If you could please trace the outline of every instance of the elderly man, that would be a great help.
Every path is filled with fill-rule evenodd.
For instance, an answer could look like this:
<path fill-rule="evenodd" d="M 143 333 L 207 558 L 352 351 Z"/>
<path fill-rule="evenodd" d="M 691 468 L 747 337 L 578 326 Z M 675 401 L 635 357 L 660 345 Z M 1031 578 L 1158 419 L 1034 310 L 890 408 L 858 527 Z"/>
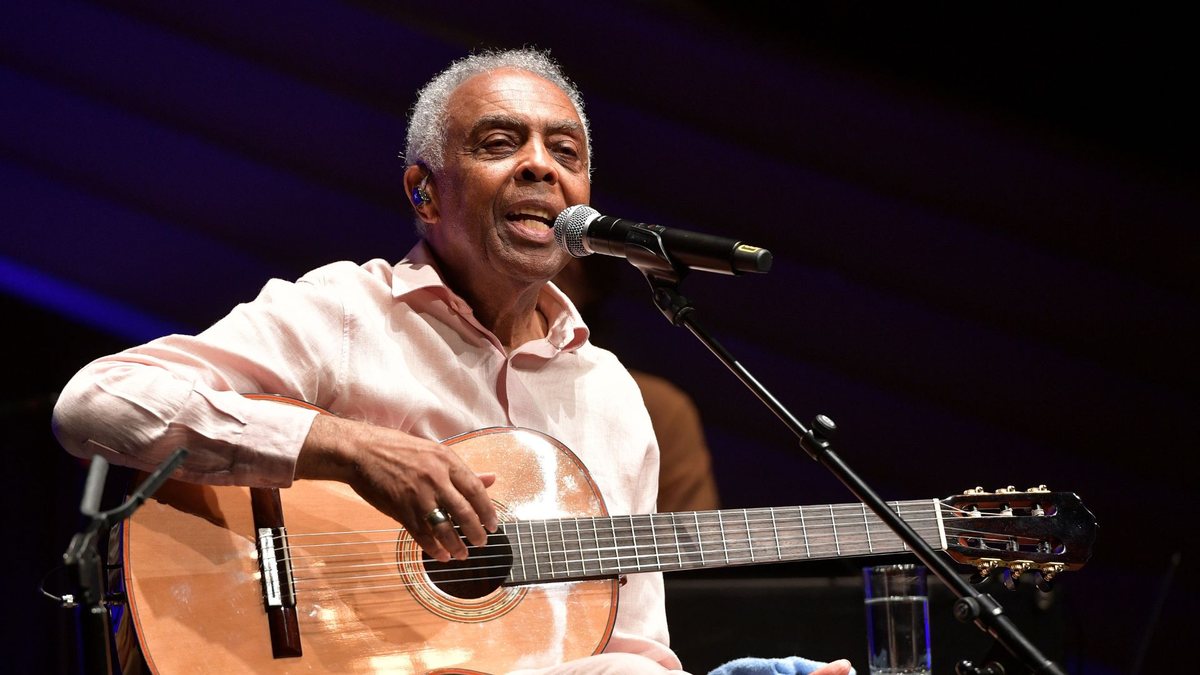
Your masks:
<path fill-rule="evenodd" d="M 476 547 L 500 526 L 487 488 L 504 476 L 477 474 L 439 440 L 489 425 L 527 427 L 549 434 L 573 449 L 587 466 L 611 513 L 643 513 L 653 511 L 659 458 L 649 419 L 640 408 L 637 387 L 612 355 L 588 343 L 588 331 L 568 299 L 547 282 L 565 265 L 567 255 L 553 243 L 552 220 L 566 206 L 589 202 L 589 130 L 577 90 L 543 53 L 522 50 L 473 56 L 455 63 L 422 89 L 409 124 L 405 189 L 413 204 L 422 241 L 400 262 L 335 263 L 306 274 L 296 284 L 272 280 L 258 296 L 197 336 L 169 336 L 89 364 L 66 386 L 55 412 L 55 433 L 70 452 L 148 469 L 181 444 L 192 451 L 179 476 L 198 483 L 285 487 L 297 478 L 345 482 L 375 508 L 399 521 L 419 546 L 437 561 L 464 560 L 469 552 L 453 525 Z M 638 573 L 622 585 L 616 622 L 604 653 L 565 664 L 536 664 L 565 672 L 663 672 L 681 668 L 668 643 L 660 575 Z M 243 397 L 249 392 L 269 392 L 311 402 L 334 415 Z M 821 672 L 842 674 L 849 667 L 840 661 Z"/>

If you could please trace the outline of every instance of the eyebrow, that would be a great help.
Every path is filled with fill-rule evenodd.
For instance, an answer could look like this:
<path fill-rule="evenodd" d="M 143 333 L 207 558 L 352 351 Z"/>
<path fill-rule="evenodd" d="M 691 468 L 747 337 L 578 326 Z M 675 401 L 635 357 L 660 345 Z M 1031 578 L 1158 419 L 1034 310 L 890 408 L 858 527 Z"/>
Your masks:
<path fill-rule="evenodd" d="M 529 125 L 524 119 L 505 114 L 484 115 L 476 121 L 471 128 L 468 137 L 474 137 L 482 130 L 492 128 L 501 128 L 528 131 Z M 553 121 L 547 125 L 547 132 L 552 133 L 565 133 L 583 136 L 583 126 L 578 121 L 567 119 Z"/>

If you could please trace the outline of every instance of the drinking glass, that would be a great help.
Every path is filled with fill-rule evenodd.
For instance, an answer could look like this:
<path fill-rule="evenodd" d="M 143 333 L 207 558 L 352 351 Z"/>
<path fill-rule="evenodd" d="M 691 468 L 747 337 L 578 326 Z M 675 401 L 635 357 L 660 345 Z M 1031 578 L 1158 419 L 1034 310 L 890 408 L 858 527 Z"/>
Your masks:
<path fill-rule="evenodd" d="M 872 675 L 918 675 L 931 673 L 931 660 L 926 579 L 926 569 L 920 565 L 900 564 L 864 568 L 865 604 L 867 624 L 869 671 Z"/>

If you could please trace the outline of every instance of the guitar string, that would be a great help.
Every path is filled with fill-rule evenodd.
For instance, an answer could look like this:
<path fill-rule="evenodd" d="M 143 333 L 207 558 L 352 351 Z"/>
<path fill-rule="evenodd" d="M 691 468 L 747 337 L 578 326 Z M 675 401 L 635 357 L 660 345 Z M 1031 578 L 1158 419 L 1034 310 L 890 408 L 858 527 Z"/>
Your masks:
<path fill-rule="evenodd" d="M 635 533 L 626 528 L 612 531 L 590 530 L 581 534 L 585 539 L 589 535 L 603 535 L 606 545 L 593 548 L 570 546 L 569 553 L 588 553 L 611 548 L 652 548 L 657 551 L 678 549 L 686 553 L 686 547 L 705 547 L 706 542 L 683 541 L 680 545 L 640 543 L 639 537 L 645 537 L 645 533 Z M 320 553 L 309 555 L 294 552 L 320 547 L 375 546 L 394 546 L 397 539 L 362 540 L 316 544 L 295 544 L 290 547 L 293 552 L 289 557 L 294 561 L 317 560 L 310 565 L 321 565 L 321 561 L 338 558 L 356 556 L 362 553 Z M 802 531 L 807 534 L 810 548 L 832 545 L 835 541 L 851 546 L 861 543 L 900 541 L 899 536 L 889 531 L 869 537 L 864 530 L 862 539 L 845 536 L 836 537 L 819 530 L 833 530 L 832 526 L 809 526 Z M 956 538 L 964 536 L 998 542 L 1037 543 L 1040 539 L 1023 535 L 1006 537 L 984 530 L 949 526 L 946 533 Z M 543 545 L 547 549 L 582 543 L 579 537 L 549 538 L 535 531 L 533 542 L 522 542 L 517 548 L 536 548 Z M 799 528 L 777 527 L 768 534 L 751 535 L 753 539 L 773 544 L 777 533 L 781 544 L 800 546 L 802 540 L 798 538 L 785 540 L 785 535 L 801 532 Z M 702 539 L 711 535 L 714 540 L 719 532 L 716 528 L 685 529 L 684 535 L 694 535 Z M 723 543 L 745 544 L 752 548 L 753 541 L 739 536 L 722 539 Z M 468 550 L 481 550 L 489 547 L 468 544 Z M 490 557 L 502 557 L 504 553 L 496 556 L 471 556 L 483 559 Z M 546 551 L 548 556 L 559 551 Z M 660 555 L 676 555 L 672 552 Z M 673 532 L 677 529 L 672 527 L 668 530 Z M 720 544 L 709 547 L 716 549 Z M 398 534 L 404 530 L 395 530 Z"/>
<path fill-rule="evenodd" d="M 645 536 L 645 530 L 650 529 L 656 536 L 659 529 L 666 528 L 671 533 L 677 529 L 676 523 L 652 522 L 634 523 L 630 525 L 623 522 L 610 528 L 612 545 L 603 548 L 624 548 L 654 545 L 637 543 L 638 536 Z M 318 560 L 313 565 L 324 565 L 325 560 L 340 557 L 353 557 L 356 553 L 336 554 L 325 553 L 309 555 L 293 552 L 298 549 L 306 551 L 317 548 L 375 545 L 391 545 L 396 541 L 390 538 L 386 540 L 362 540 L 299 544 L 294 545 L 292 557 L 293 561 Z M 836 526 L 832 523 L 817 523 L 807 519 L 814 524 L 800 530 L 808 537 L 809 547 L 828 545 L 830 535 L 823 531 L 827 529 L 835 532 L 832 541 L 850 546 L 858 544 L 859 540 L 836 536 Z M 946 523 L 955 537 L 981 534 L 980 538 L 989 541 L 1002 541 L 1015 540 L 1019 543 L 1037 542 L 1037 538 L 1027 537 L 992 538 L 995 533 L 954 526 L 954 519 Z M 775 540 L 780 535 L 794 534 L 797 530 L 789 525 L 788 519 L 776 517 L 772 522 L 774 526 L 768 533 L 759 532 L 759 539 Z M 564 534 L 558 538 L 560 548 L 571 539 L 565 536 L 566 530 L 576 529 L 579 533 L 575 539 L 576 543 L 580 543 L 579 536 L 587 536 L 582 532 L 587 528 L 595 539 L 601 532 L 590 519 L 574 519 L 574 524 L 585 522 L 592 527 L 562 528 Z M 519 521 L 528 524 L 533 546 L 542 545 L 548 549 L 553 549 L 553 539 L 542 535 L 538 532 L 537 523 L 546 521 Z M 706 527 L 702 523 L 699 528 L 683 528 L 700 539 L 718 533 L 718 528 Z M 766 524 L 767 520 L 751 520 L 747 517 L 746 526 L 750 532 L 745 544 L 753 549 L 754 525 Z M 937 521 L 933 518 L 906 518 L 908 524 L 919 527 L 924 522 Z M 898 540 L 897 536 L 889 531 L 879 532 L 876 537 L 889 537 L 893 540 Z M 572 552 L 580 555 L 595 552 L 587 548 L 572 548 Z M 676 555 L 668 544 L 662 547 L 655 547 L 655 551 L 668 550 L 667 556 Z M 403 529 L 371 530 L 372 533 L 388 532 L 401 533 Z M 871 541 L 870 534 L 864 526 L 862 532 L 867 538 L 869 553 Z M 699 551 L 701 547 L 698 543 L 688 542 Z M 553 551 L 548 551 L 547 556 L 553 555 Z M 294 538 L 298 535 L 288 535 Z M 739 538 L 734 541 L 744 541 Z"/>
<path fill-rule="evenodd" d="M 296 579 L 296 589 L 303 591 L 333 590 L 339 592 L 373 591 L 426 585 L 424 581 L 396 582 L 397 574 L 410 577 L 421 572 L 414 570 L 406 573 L 392 572 L 381 574 L 362 574 L 351 576 L 342 575 L 331 577 Z M 432 583 L 445 582 L 501 582 L 509 578 L 510 565 L 472 567 L 471 572 L 477 573 L 489 570 L 497 570 L 503 573 L 452 579 L 439 578 L 453 574 L 455 570 L 424 570 L 423 576 L 427 576 Z M 561 573 L 551 565 L 550 575 L 522 580 L 527 583 L 568 581 L 588 575 L 582 561 L 577 561 L 585 571 L 584 575 L 574 575 L 569 567 Z M 660 570 L 663 565 L 651 563 L 644 564 L 636 563 L 628 570 L 628 565 L 621 570 L 602 573 L 595 573 L 589 576 L 604 578 L 623 573 Z M 681 564 L 677 563 L 668 567 L 680 570 L 709 566 L 704 561 L 692 560 Z M 728 560 L 733 565 L 763 561 L 752 557 L 735 555 Z M 860 549 L 845 556 L 870 555 L 870 550 Z M 359 582 L 388 579 L 388 583 L 363 584 Z M 391 569 L 396 563 L 390 561 L 381 565 Z M 654 557 L 647 554 L 636 557 Z M 699 552 L 692 552 L 684 555 L 694 555 Z"/>
<path fill-rule="evenodd" d="M 719 524 L 701 522 L 698 528 L 690 528 L 691 523 L 663 522 L 666 518 L 657 515 L 653 521 L 646 516 L 636 516 L 647 519 L 642 522 L 623 523 L 624 518 L 587 518 L 561 519 L 577 526 L 582 524 L 588 527 L 565 526 L 562 530 L 587 530 L 594 536 L 603 531 L 611 531 L 615 537 L 634 540 L 648 529 L 656 535 L 658 530 L 665 528 L 669 532 L 681 529 L 702 537 L 719 533 Z M 765 535 L 759 527 L 759 537 L 771 538 L 773 532 L 811 531 L 810 540 L 823 536 L 822 529 L 836 530 L 836 526 L 828 516 L 823 523 L 818 518 L 781 517 L 778 513 L 772 518 L 745 519 L 746 528 L 754 530 L 755 526 L 772 525 Z M 294 543 L 294 540 L 306 537 L 331 537 L 337 535 L 356 535 L 360 532 L 348 531 L 332 533 L 290 533 L 273 537 L 278 541 L 286 536 L 295 548 L 311 549 L 376 544 L 392 544 L 395 539 L 331 541 L 322 543 Z M 537 542 L 544 543 L 549 540 L 539 532 L 537 525 L 555 521 L 514 521 L 503 525 L 515 525 L 519 537 L 522 524 L 527 525 L 531 535 Z M 927 517 L 905 517 L 905 523 L 918 527 L 925 523 L 937 521 L 937 514 Z M 404 532 L 403 528 L 363 530 L 362 533 L 380 533 L 397 534 Z M 957 527 L 955 534 L 995 534 L 985 531 L 973 531 L 964 527 Z M 861 527 L 866 535 L 866 527 L 853 522 L 841 526 L 851 530 Z M 943 519 L 948 527 L 955 527 L 956 519 Z M 802 524 L 799 530 L 788 528 L 798 522 Z M 609 528 L 596 527 L 607 519 Z M 317 557 L 313 556 L 294 555 L 294 559 Z M 880 536 L 887 536 L 891 530 L 881 530 Z M 322 554 L 328 558 L 339 554 Z M 876 519 L 876 526 L 881 525 L 882 521 Z"/>
<path fill-rule="evenodd" d="M 540 552 L 535 549 L 531 552 L 535 558 L 545 554 L 551 578 L 559 576 L 559 566 L 563 567 L 562 574 L 572 576 L 571 564 L 578 564 L 583 575 L 589 573 L 585 563 L 594 563 L 598 568 L 597 573 L 601 572 L 604 562 L 636 560 L 631 566 L 638 568 L 661 569 L 686 569 L 690 566 L 707 566 L 706 562 L 694 559 L 683 561 L 682 556 L 694 557 L 702 554 L 703 545 L 698 544 L 695 550 L 680 549 L 663 553 L 661 547 L 654 552 L 638 553 L 636 544 L 616 545 L 596 549 L 578 549 Z M 323 572 L 382 567 L 390 569 L 397 564 L 393 559 L 380 563 L 366 563 L 347 565 L 311 565 L 301 571 L 319 569 Z M 749 562 L 776 562 L 780 560 L 765 560 L 755 557 L 752 542 L 746 541 L 743 546 L 736 546 L 730 551 L 735 556 L 729 559 L 729 564 L 739 564 Z M 310 581 L 354 581 L 375 578 L 394 578 L 395 572 L 379 575 L 336 576 L 331 578 L 327 576 L 317 577 L 298 577 L 294 579 L 298 586 Z M 502 575 L 493 575 L 478 577 L 467 577 L 455 580 L 460 582 L 505 579 L 512 565 L 506 564 L 490 566 L 475 565 L 470 568 L 473 573 L 490 569 L 501 569 L 506 572 Z M 868 555 L 874 552 L 869 548 L 859 548 L 853 551 L 853 547 L 867 540 L 845 539 L 840 542 L 853 552 L 842 555 Z M 457 570 L 441 570 L 433 569 L 425 572 L 433 581 L 435 576 L 448 576 L 461 573 Z M 610 549 L 614 550 L 615 556 L 583 559 L 585 553 L 594 553 Z M 893 545 L 901 543 L 900 538 L 892 534 L 876 539 L 881 545 L 886 543 Z M 470 558 L 477 563 L 491 558 L 508 556 L 483 556 L 477 555 Z M 634 555 L 619 553 L 620 548 L 634 548 Z M 787 542 L 789 549 L 799 548 L 796 539 Z M 664 556 L 678 559 L 664 565 L 660 559 Z M 378 552 L 371 551 L 352 555 L 377 555 Z M 563 561 L 559 562 L 553 560 L 556 553 L 563 556 Z M 577 560 L 573 560 L 568 557 L 573 552 L 581 557 Z M 658 559 L 653 562 L 642 563 L 643 558 Z M 553 542 L 544 541 L 536 543 L 546 544 L 549 548 Z M 957 536 L 963 534 L 966 530 L 953 532 Z M 1009 541 L 1004 539 L 991 540 L 1002 543 Z M 720 550 L 728 550 L 727 546 Z M 813 540 L 810 536 L 810 546 Z M 626 569 L 622 571 L 634 571 Z"/>
<path fill-rule="evenodd" d="M 722 512 L 712 511 L 681 512 L 662 514 L 642 514 L 631 516 L 609 516 L 565 518 L 546 520 L 530 520 L 510 521 L 505 524 L 559 522 L 597 522 L 607 520 L 616 524 L 616 520 L 639 519 L 649 519 L 650 523 L 633 522 L 635 527 L 675 527 L 675 521 L 680 517 L 686 518 L 711 517 L 718 513 L 732 513 L 739 510 L 734 509 Z M 829 507 L 794 507 L 743 509 L 748 513 L 767 516 L 763 519 L 747 521 L 755 524 L 769 522 L 785 522 L 799 520 L 820 525 L 822 520 L 832 523 L 834 517 L 827 514 Z M 292 539 L 312 537 L 404 532 L 403 528 L 316 532 L 290 532 L 285 535 L 276 535 L 276 540 L 285 537 Z M 908 506 L 929 509 L 930 517 L 924 518 L 901 517 L 909 524 L 938 519 L 926 500 L 911 502 L 892 502 L 893 507 Z M 856 517 L 863 512 L 863 505 L 833 505 L 833 508 L 851 512 Z M 969 517 L 994 518 L 1013 517 L 999 513 L 981 512 Z M 965 514 L 971 513 L 964 509 L 942 503 L 943 508 L 948 510 L 951 517 L 956 513 Z M 785 516 L 789 511 L 801 509 L 815 509 L 815 514 L 802 517 L 798 510 L 796 516 Z M 873 512 L 868 512 L 867 517 L 875 519 L 875 524 L 883 524 Z M 338 542 L 322 545 L 331 546 L 350 544 L 355 542 Z M 655 522 L 671 518 L 671 523 Z M 620 527 L 627 526 L 621 522 Z"/>
<path fill-rule="evenodd" d="M 760 507 L 744 509 L 729 509 L 721 511 L 691 511 L 649 514 L 634 514 L 632 518 L 650 518 L 663 519 L 671 516 L 692 518 L 697 517 L 713 517 L 720 513 L 728 514 L 743 511 L 756 514 L 766 514 L 784 512 L 801 509 L 819 512 L 817 516 L 809 516 L 819 518 L 821 514 L 827 514 L 831 508 L 843 511 L 852 512 L 856 515 L 862 512 L 866 506 L 860 504 L 836 504 L 836 505 L 772 507 Z M 380 529 L 293 533 L 287 536 L 296 537 L 394 532 L 403 528 L 386 528 Z M 931 511 L 930 500 L 913 500 L 887 503 L 894 508 L 907 507 L 917 507 Z M 582 516 L 574 518 L 563 518 L 559 520 L 599 520 L 628 519 L 628 515 L 620 516 Z M 950 513 L 970 513 L 965 509 L 943 502 L 939 505 Z M 999 513 L 980 512 L 977 517 L 1009 517 Z M 521 520 L 512 522 L 543 522 L 540 520 Z M 873 512 L 868 511 L 869 517 L 876 517 Z"/>

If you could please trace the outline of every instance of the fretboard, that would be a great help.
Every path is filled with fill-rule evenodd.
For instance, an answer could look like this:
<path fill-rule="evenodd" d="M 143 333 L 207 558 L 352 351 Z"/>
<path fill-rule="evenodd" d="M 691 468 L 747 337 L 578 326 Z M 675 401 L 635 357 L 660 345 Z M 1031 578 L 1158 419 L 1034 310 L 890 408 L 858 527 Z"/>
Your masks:
<path fill-rule="evenodd" d="M 863 504 L 821 505 L 667 513 L 662 514 L 521 521 L 505 523 L 503 529 L 513 549 L 513 567 L 507 583 L 518 584 L 598 578 L 632 573 L 737 566 L 903 552 L 909 547 Z M 939 501 L 931 500 L 892 502 L 888 505 L 937 551 L 947 548 L 941 529 Z"/>

